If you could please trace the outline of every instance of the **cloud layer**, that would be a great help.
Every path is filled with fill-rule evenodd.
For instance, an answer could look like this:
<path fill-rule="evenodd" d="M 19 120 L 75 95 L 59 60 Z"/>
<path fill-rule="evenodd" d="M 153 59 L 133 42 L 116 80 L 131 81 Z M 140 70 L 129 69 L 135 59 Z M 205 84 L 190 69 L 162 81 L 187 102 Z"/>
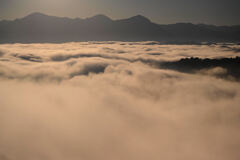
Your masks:
<path fill-rule="evenodd" d="M 100 159 L 109 160 L 143 160 L 147 159 L 156 160 L 162 159 L 171 160 L 177 159 L 182 160 L 190 159 L 201 160 L 238 160 L 240 157 L 239 153 L 240 145 L 239 127 L 240 123 L 240 110 L 239 106 L 240 98 L 240 83 L 217 78 L 213 74 L 225 73 L 224 68 L 215 68 L 208 70 L 202 70 L 197 73 L 189 74 L 161 68 L 158 64 L 167 61 L 175 61 L 186 57 L 215 58 L 240 56 L 236 45 L 227 45 L 227 49 L 222 45 L 161 45 L 151 42 L 84 42 L 82 43 L 48 44 L 10 44 L 0 45 L 0 160 L 7 160 L 57 160 L 77 160 L 81 159 L 90 160 Z"/>

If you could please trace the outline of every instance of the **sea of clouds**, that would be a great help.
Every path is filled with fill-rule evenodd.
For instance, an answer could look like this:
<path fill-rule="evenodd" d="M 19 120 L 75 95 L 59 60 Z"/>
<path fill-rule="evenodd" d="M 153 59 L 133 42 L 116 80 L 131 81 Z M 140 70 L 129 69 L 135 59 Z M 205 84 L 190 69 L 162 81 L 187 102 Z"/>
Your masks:
<path fill-rule="evenodd" d="M 161 68 L 161 62 L 173 61 L 188 57 L 212 58 L 235 57 L 240 55 L 239 46 L 235 45 L 160 45 L 155 42 L 83 42 L 79 43 L 49 44 L 0 44 L 0 160 L 148 160 L 240 160 L 240 83 L 236 81 L 217 78 L 211 72 L 222 72 L 222 68 L 211 69 L 205 74 L 200 73 L 189 74 Z"/>

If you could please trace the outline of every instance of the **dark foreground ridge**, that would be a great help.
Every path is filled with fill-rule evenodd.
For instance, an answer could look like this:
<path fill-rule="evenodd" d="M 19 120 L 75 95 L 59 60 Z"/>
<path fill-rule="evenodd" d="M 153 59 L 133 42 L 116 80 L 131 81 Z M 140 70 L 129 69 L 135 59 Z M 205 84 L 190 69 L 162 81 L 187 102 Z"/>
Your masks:
<path fill-rule="evenodd" d="M 155 41 L 177 43 L 183 43 L 210 42 L 240 42 L 240 26 L 218 26 L 201 24 L 181 23 L 166 25 L 160 25 L 152 22 L 147 18 L 141 15 L 138 15 L 127 19 L 117 20 L 113 20 L 104 15 L 99 15 L 84 19 L 76 18 L 74 19 L 62 17 L 49 16 L 41 13 L 33 13 L 23 18 L 10 21 L 5 20 L 0 22 L 0 43 L 38 43 L 49 42 L 53 43 L 79 41 Z"/>
<path fill-rule="evenodd" d="M 187 73 L 197 73 L 210 74 L 217 77 L 227 79 L 233 80 L 240 81 L 240 57 L 232 58 L 211 59 L 202 59 L 193 57 L 191 58 L 185 58 L 178 61 L 168 62 L 164 62 L 161 64 L 161 68 L 176 70 L 177 71 Z"/>

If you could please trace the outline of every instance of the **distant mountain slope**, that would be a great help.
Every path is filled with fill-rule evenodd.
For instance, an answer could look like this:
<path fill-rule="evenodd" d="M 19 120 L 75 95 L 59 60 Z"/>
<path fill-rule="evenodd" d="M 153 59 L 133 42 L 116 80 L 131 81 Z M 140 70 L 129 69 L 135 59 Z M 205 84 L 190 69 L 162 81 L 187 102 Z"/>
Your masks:
<path fill-rule="evenodd" d="M 74 19 L 57 17 L 45 15 L 41 13 L 33 13 L 25 17 L 11 21 L 0 21 L 0 43 L 10 43 L 19 42 L 24 43 L 47 42 L 58 42 L 81 41 L 142 41 L 187 42 L 240 42 L 240 26 L 217 26 L 201 24 L 181 23 L 166 25 L 160 25 L 152 22 L 146 17 L 139 15 L 127 19 L 117 20 L 113 20 L 106 16 L 102 15 L 97 15 L 93 17 L 82 19 L 78 18 Z"/>
<path fill-rule="evenodd" d="M 192 57 L 190 58 L 186 58 L 176 61 L 168 62 L 164 62 L 160 64 L 161 68 L 177 70 L 178 71 L 188 73 L 197 73 L 208 74 L 216 76 L 221 78 L 225 78 L 227 79 L 240 81 L 240 69 L 239 71 L 240 63 L 240 57 L 231 58 L 211 59 L 205 58 L 207 59 L 201 59 L 196 57 Z"/>

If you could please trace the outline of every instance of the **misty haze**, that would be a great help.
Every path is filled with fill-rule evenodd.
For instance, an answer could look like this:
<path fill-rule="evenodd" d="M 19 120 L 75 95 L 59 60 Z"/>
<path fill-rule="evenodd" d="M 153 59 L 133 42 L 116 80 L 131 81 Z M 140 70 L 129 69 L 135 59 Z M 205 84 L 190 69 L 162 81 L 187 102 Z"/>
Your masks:
<path fill-rule="evenodd" d="M 24 0 L 20 2 L 16 0 L 2 0 L 0 4 L 0 160 L 179 160 L 240 160 L 240 27 L 238 19 L 240 2 L 234 0 L 191 1 L 182 0 L 180 4 L 175 0 L 124 1 L 106 0 L 96 1 L 78 0 L 48 0 L 36 1 Z M 89 18 L 71 18 L 75 16 Z"/>

